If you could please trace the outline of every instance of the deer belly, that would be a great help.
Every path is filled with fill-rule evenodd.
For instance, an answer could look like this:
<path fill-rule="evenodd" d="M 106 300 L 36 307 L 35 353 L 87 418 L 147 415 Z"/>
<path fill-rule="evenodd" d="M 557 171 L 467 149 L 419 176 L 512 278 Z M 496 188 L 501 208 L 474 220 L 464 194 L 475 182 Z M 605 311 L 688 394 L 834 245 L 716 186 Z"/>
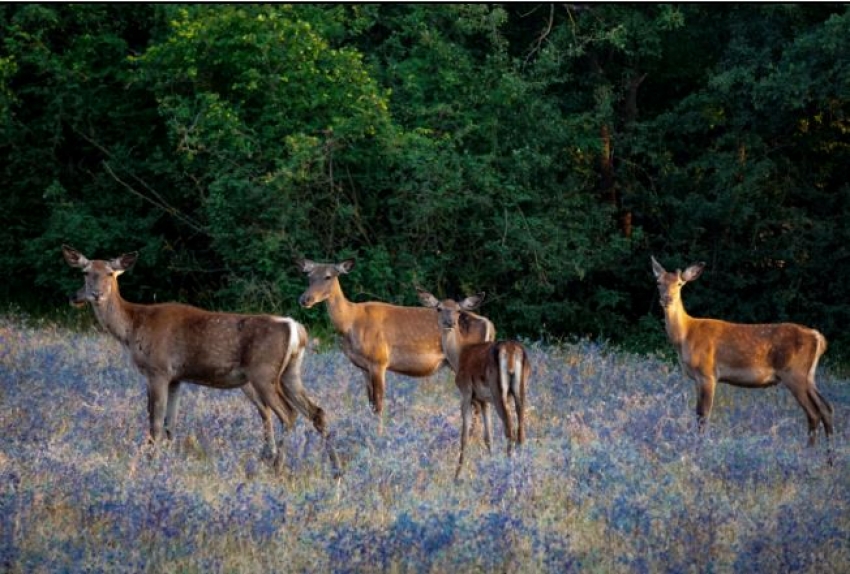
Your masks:
<path fill-rule="evenodd" d="M 768 368 L 752 368 L 727 368 L 718 373 L 718 380 L 725 383 L 735 386 L 748 387 L 758 387 L 769 386 L 778 383 L 775 370 Z"/>
<path fill-rule="evenodd" d="M 419 355 L 415 354 L 394 354 L 391 361 L 388 366 L 388 370 L 398 373 L 415 377 L 422 377 L 434 374 L 444 361 L 444 356 L 441 354 L 432 354 L 424 353 Z"/>
<path fill-rule="evenodd" d="M 475 398 L 481 401 L 489 402 L 493 402 L 497 399 L 494 397 L 489 385 L 483 383 L 479 383 L 474 385 L 474 394 Z"/>
<path fill-rule="evenodd" d="M 180 379 L 192 382 L 199 385 L 217 388 L 235 388 L 240 387 L 249 382 L 247 374 L 243 368 L 213 368 L 204 369 L 193 369 L 181 374 Z"/>

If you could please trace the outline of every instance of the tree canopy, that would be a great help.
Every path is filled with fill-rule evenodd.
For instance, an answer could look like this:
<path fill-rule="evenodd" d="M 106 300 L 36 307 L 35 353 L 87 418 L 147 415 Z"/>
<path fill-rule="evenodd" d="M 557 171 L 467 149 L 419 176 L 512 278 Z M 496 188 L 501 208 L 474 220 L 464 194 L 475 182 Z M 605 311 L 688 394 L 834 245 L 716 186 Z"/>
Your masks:
<path fill-rule="evenodd" d="M 850 341 L 842 328 L 850 320 L 849 231 L 850 199 L 850 8 L 840 4 L 389 4 L 9 4 L 0 6 L 0 148 L 4 188 L 0 213 L 0 262 L 6 271 L 0 297 L 31 310 L 57 308 L 79 279 L 62 267 L 59 245 L 69 243 L 98 258 L 139 249 L 139 265 L 122 282 L 127 299 L 145 302 L 175 299 L 215 308 L 286 313 L 317 326 L 326 317 L 298 310 L 296 299 L 306 284 L 291 261 L 299 255 L 318 260 L 359 259 L 344 287 L 350 297 L 416 305 L 415 284 L 447 297 L 487 291 L 486 313 L 504 335 L 535 337 L 593 336 L 645 347 L 662 343 L 663 333 L 649 258 L 652 253 L 670 269 L 704 259 L 708 273 L 684 294 L 691 313 L 749 322 L 795 321 L 821 329 L 839 350 Z"/>

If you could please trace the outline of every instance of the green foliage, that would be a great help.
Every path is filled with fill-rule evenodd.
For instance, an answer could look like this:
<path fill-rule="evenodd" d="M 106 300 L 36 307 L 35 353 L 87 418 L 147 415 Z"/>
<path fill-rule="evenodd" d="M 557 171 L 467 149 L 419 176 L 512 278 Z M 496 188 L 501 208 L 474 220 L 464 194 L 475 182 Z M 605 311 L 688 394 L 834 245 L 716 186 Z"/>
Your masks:
<path fill-rule="evenodd" d="M 801 8 L 767 7 L 735 22 L 728 49 L 705 86 L 656 118 L 653 129 L 668 154 L 652 158 L 662 176 L 657 185 L 672 192 L 648 197 L 643 207 L 665 231 L 665 240 L 657 251 L 672 255 L 685 254 L 709 261 L 711 273 L 697 293 L 688 294 L 702 313 L 746 321 L 791 320 L 815 325 L 837 341 L 847 341 L 838 325 L 847 319 L 847 309 L 833 288 L 843 275 L 841 261 L 847 259 L 846 232 L 840 222 L 847 214 L 846 88 L 848 79 L 846 66 L 838 63 L 848 48 L 847 15 L 836 15 L 798 31 L 807 13 Z M 790 35 L 780 44 L 775 36 L 780 30 Z M 831 265 L 829 279 L 824 281 L 823 264 Z M 705 142 L 703 149 L 693 145 L 693 141 Z"/>
<path fill-rule="evenodd" d="M 324 233 L 342 226 L 344 215 L 334 208 L 348 203 L 346 178 L 352 175 L 358 155 L 373 154 L 375 136 L 388 127 L 385 98 L 362 64 L 362 58 L 355 50 L 332 48 L 311 23 L 300 18 L 296 6 L 176 6 L 167 11 L 169 29 L 165 37 L 136 59 L 143 77 L 153 90 L 184 177 L 192 182 L 190 190 L 212 247 L 235 280 L 221 294 L 249 307 L 255 288 L 270 293 L 283 286 L 284 300 L 291 301 L 295 291 L 287 277 L 289 268 L 281 264 L 300 252 L 301 246 L 327 243 Z M 243 296 L 245 276 L 251 277 L 248 299 Z M 334 251 L 338 241 L 332 241 L 325 251 Z"/>
<path fill-rule="evenodd" d="M 413 285 L 454 296 L 481 290 L 488 292 L 486 311 L 504 335 L 562 337 L 589 335 L 644 347 L 657 340 L 659 319 L 648 261 L 651 253 L 671 267 L 706 259 L 708 273 L 685 296 L 692 313 L 745 321 L 793 320 L 823 329 L 840 355 L 847 320 L 848 196 L 849 10 L 843 5 L 490 5 L 486 4 L 228 5 L 11 4 L 0 7 L 0 150 L 4 191 L 0 213 L 0 263 L 8 273 L 0 297 L 29 307 L 54 307 L 79 281 L 61 262 L 58 245 L 69 242 L 94 257 L 140 249 L 142 260 L 122 284 L 131 301 L 177 299 L 218 308 L 281 312 L 307 319 L 294 302 L 306 284 L 291 262 L 294 255 L 332 261 L 355 255 L 359 263 L 344 285 L 352 297 L 416 305 Z"/>

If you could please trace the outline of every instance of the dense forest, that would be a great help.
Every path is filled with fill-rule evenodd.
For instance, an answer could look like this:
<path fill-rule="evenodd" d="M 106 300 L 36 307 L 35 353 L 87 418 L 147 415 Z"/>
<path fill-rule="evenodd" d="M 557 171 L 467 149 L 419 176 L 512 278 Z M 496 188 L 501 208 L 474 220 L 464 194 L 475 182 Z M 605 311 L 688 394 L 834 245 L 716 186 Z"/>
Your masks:
<path fill-rule="evenodd" d="M 484 290 L 489 300 L 482 309 L 505 336 L 560 338 L 589 335 L 640 348 L 661 344 L 664 337 L 650 254 L 670 269 L 705 260 L 707 272 L 683 294 L 690 313 L 747 322 L 795 321 L 819 328 L 831 340 L 830 356 L 847 354 L 850 303 L 850 7 L 837 4 L 189 4 L 15 4 L 0 5 L 0 127 L 2 300 L 30 312 L 58 312 L 81 278 L 63 263 L 59 246 L 67 242 L 94 258 L 139 250 L 139 264 L 121 279 L 125 298 L 141 302 L 179 300 L 210 308 L 291 314 L 319 331 L 327 325 L 326 312 L 300 310 L 295 302 L 307 283 L 292 262 L 301 255 L 321 262 L 355 257 L 358 265 L 342 283 L 350 299 L 416 304 L 415 284 L 449 297 Z"/>

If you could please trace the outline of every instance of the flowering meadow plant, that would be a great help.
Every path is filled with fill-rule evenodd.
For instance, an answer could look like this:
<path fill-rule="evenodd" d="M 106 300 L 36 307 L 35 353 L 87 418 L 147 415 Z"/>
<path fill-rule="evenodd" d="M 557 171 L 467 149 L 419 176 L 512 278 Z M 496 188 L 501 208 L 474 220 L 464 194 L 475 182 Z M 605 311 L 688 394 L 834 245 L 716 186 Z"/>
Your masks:
<path fill-rule="evenodd" d="M 477 420 L 463 481 L 452 480 L 459 448 L 460 400 L 448 369 L 422 381 L 389 374 L 382 434 L 364 396 L 362 377 L 339 350 L 309 352 L 304 363 L 304 385 L 325 411 L 343 466 L 343 478 L 335 480 L 320 440 L 303 419 L 282 439 L 287 458 L 279 473 L 260 457 L 262 440 L 255 409 L 240 392 L 184 385 L 175 439 L 152 447 L 147 445 L 146 385 L 112 338 L 96 331 L 83 334 L 50 325 L 0 319 L 0 570 L 14 572 L 191 572 L 850 572 L 850 451 L 845 423 L 850 413 L 850 386 L 822 365 L 817 385 L 835 407 L 834 466 L 828 466 L 823 436 L 815 449 L 806 448 L 805 420 L 790 394 L 781 389 L 751 390 L 720 386 L 706 435 L 696 436 L 693 386 L 668 357 L 631 355 L 592 341 L 555 345 L 526 342 L 533 366 L 528 395 L 528 442 L 508 459 L 500 425 L 494 424 L 494 453 L 487 457 Z"/>

